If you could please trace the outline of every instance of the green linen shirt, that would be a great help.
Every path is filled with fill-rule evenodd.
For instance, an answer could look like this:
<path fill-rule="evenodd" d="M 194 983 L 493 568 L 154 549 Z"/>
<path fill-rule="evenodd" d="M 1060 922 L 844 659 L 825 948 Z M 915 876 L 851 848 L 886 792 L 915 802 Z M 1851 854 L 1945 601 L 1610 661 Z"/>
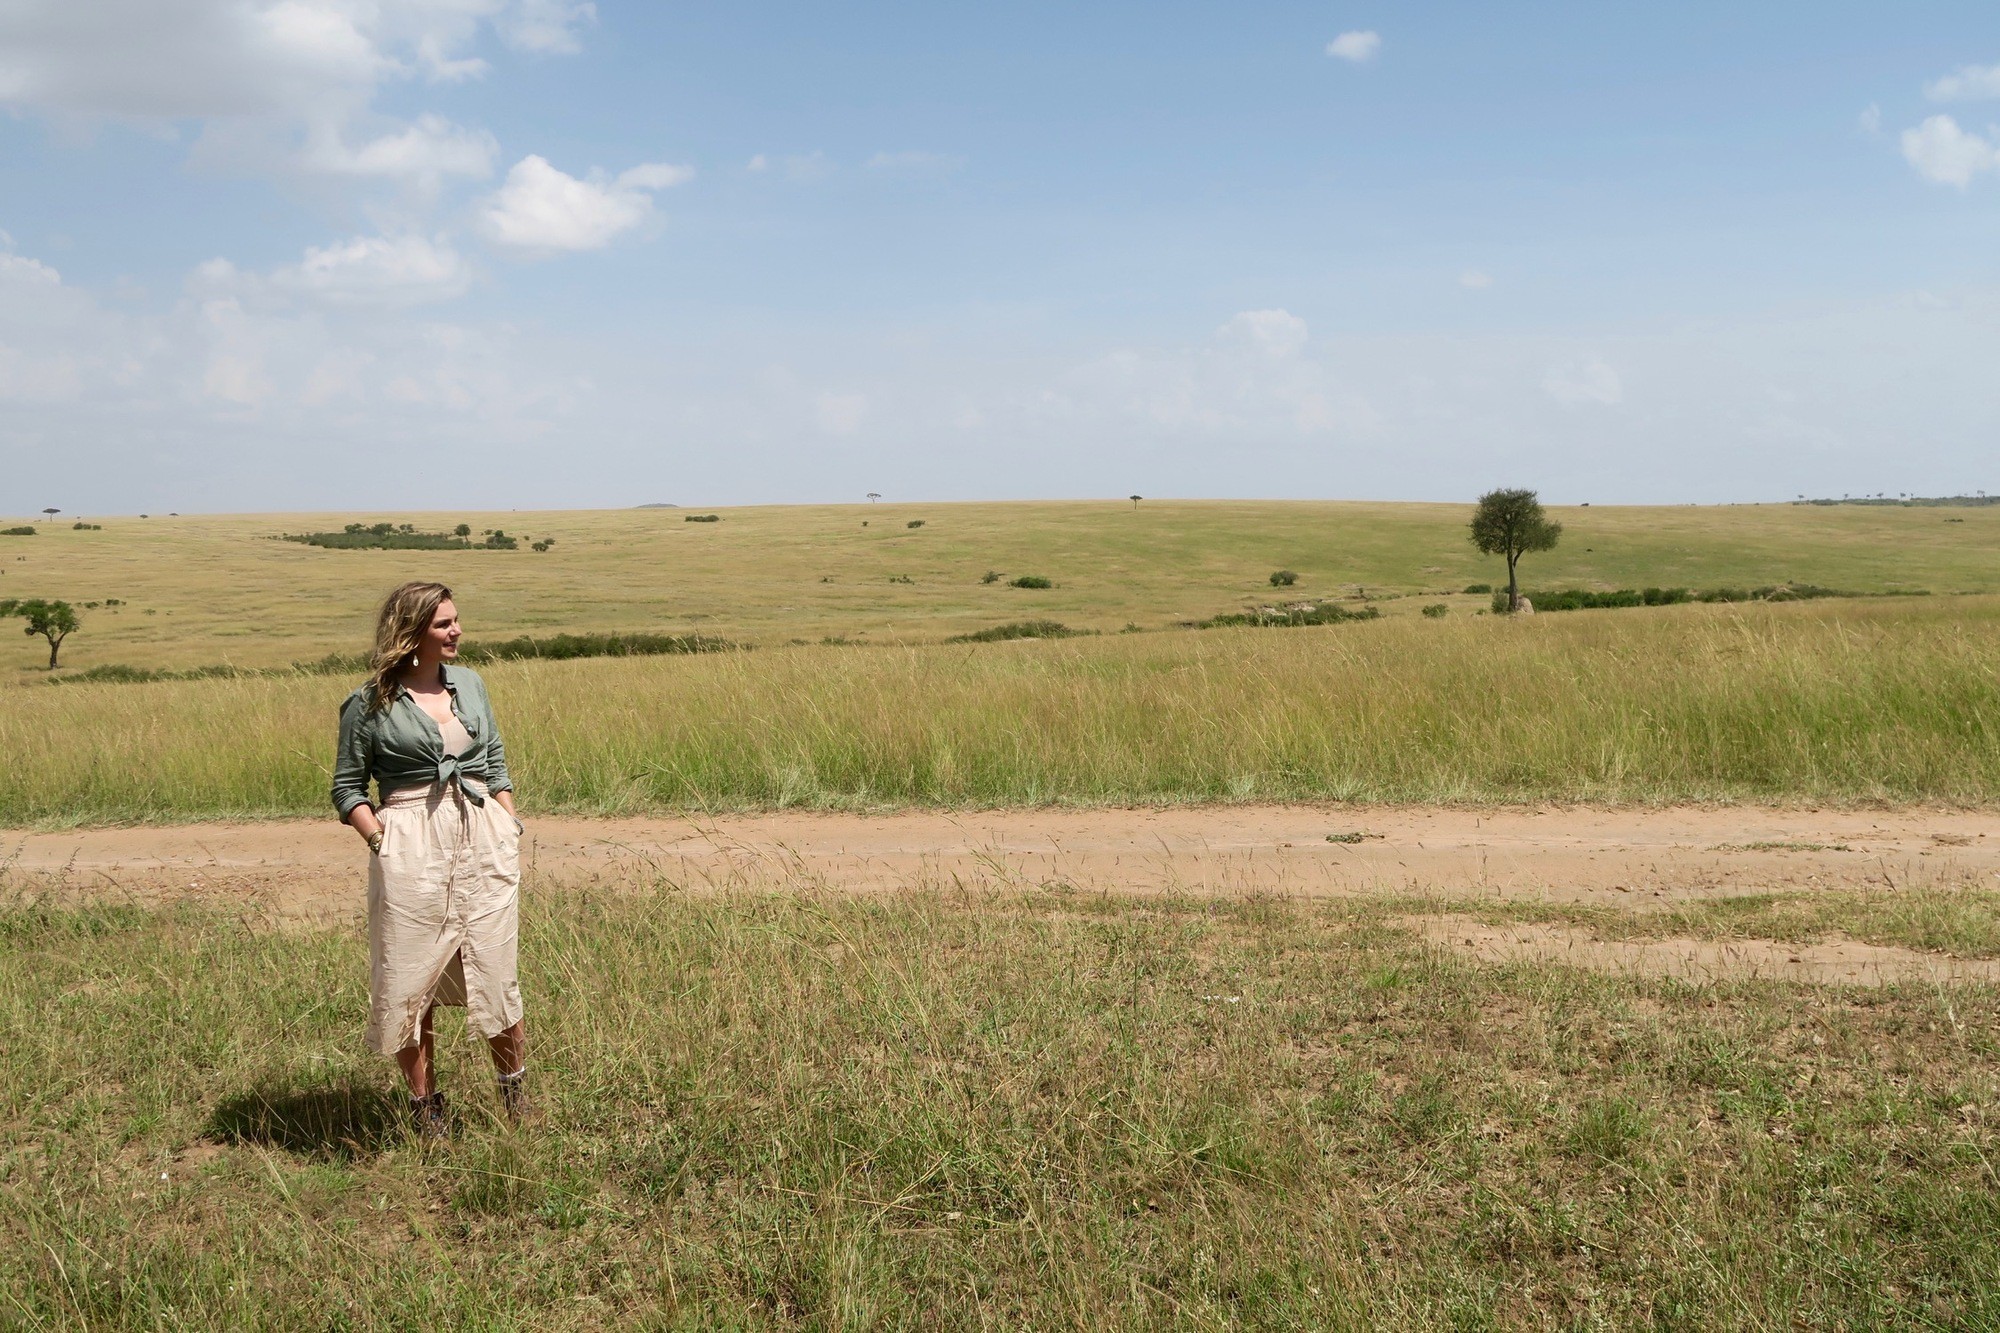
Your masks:
<path fill-rule="evenodd" d="M 484 804 L 484 794 L 512 791 L 502 740 L 482 679 L 470 668 L 446 664 L 441 669 L 453 711 L 471 738 L 471 745 L 461 756 L 446 755 L 439 726 L 400 684 L 386 707 L 378 712 L 369 712 L 368 685 L 356 689 L 341 706 L 337 750 L 331 788 L 332 800 L 342 820 L 368 799 L 368 783 L 373 779 L 381 799 L 403 787 L 455 782 L 474 804 Z"/>

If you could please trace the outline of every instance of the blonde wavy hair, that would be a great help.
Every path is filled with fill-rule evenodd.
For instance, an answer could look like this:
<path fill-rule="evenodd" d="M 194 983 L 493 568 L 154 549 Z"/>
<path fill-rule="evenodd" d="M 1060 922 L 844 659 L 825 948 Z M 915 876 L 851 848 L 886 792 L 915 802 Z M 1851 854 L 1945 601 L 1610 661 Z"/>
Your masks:
<path fill-rule="evenodd" d="M 410 663 L 442 602 L 454 596 L 447 586 L 436 582 L 412 581 L 395 588 L 386 599 L 379 613 L 369 665 L 369 712 L 379 712 L 387 706 L 393 695 L 399 673 Z"/>

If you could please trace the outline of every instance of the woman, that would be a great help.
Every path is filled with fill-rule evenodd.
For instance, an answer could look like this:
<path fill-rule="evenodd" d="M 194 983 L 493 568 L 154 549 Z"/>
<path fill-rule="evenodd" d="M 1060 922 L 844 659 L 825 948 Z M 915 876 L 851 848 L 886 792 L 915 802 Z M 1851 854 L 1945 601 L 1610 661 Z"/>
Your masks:
<path fill-rule="evenodd" d="M 432 1013 L 437 1004 L 467 1007 L 469 1032 L 488 1039 L 505 1110 L 516 1122 L 526 1114 L 523 1016 L 516 972 L 520 820 L 516 817 L 501 738 L 480 676 L 455 664 L 461 630 L 450 590 L 437 582 L 410 582 L 392 591 L 379 614 L 369 678 L 342 705 L 331 797 L 342 819 L 368 843 L 371 853 L 368 902 L 371 957 L 371 1003 L 366 1039 L 372 1049 L 396 1058 L 407 1082 L 416 1129 L 427 1140 L 447 1133 L 444 1097 L 433 1086 Z M 371 777 L 380 791 L 377 805 L 366 799 Z"/>

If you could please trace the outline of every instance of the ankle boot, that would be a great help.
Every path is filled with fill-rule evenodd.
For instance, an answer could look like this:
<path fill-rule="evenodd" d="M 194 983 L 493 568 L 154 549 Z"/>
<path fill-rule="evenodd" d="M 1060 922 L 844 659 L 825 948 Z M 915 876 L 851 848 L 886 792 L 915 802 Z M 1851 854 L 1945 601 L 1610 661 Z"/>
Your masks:
<path fill-rule="evenodd" d="M 441 1091 L 435 1090 L 426 1097 L 410 1099 L 410 1111 L 413 1129 L 419 1141 L 428 1144 L 441 1143 L 449 1139 L 449 1124 L 445 1101 Z"/>
<path fill-rule="evenodd" d="M 496 1081 L 503 1107 L 510 1122 L 517 1125 L 536 1118 L 535 1108 L 528 1097 L 525 1087 L 525 1067 L 510 1074 L 496 1075 Z"/>

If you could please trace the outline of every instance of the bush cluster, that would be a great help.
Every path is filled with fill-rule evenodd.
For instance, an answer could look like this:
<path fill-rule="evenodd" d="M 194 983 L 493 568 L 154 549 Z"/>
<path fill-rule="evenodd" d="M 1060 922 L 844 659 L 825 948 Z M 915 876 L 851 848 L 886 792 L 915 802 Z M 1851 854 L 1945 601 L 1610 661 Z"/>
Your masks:
<path fill-rule="evenodd" d="M 1025 639 L 1041 639 L 1069 637 L 1085 632 L 1071 629 L 1059 622 L 1046 619 L 1037 619 L 1010 623 L 949 638 L 945 642 L 958 643 L 981 643 Z"/>
<path fill-rule="evenodd" d="M 27 536 L 36 535 L 36 530 L 33 526 L 22 525 L 0 529 L 0 535 L 17 536 Z"/>
<path fill-rule="evenodd" d="M 1701 591 L 1679 588 L 1622 589 L 1613 591 L 1570 589 L 1524 593 L 1538 612 L 1673 605 L 1691 603 L 1777 602 L 1884 595 L 1926 595 L 1920 590 L 1894 594 L 1865 594 L 1804 583 L 1780 585 L 1767 585 L 1749 589 L 1723 588 Z M 1493 609 L 1496 613 L 1507 611 L 1505 590 L 1494 592 Z"/>
<path fill-rule="evenodd" d="M 1055 586 L 1051 580 L 1045 577 L 1032 575 L 1023 575 L 1009 581 L 1009 586 L 1024 589 L 1049 589 Z"/>
<path fill-rule="evenodd" d="M 563 633 L 541 638 L 521 636 L 488 644 L 467 643 L 461 647 L 458 660 L 468 665 L 531 659 L 548 660 L 706 653 L 739 650 L 748 647 L 719 637 L 644 633 Z M 334 653 L 316 660 L 294 663 L 286 668 L 264 669 L 217 665 L 178 669 L 151 669 L 118 664 L 108 664 L 54 679 L 52 683 L 136 683 L 292 675 L 357 675 L 368 670 L 368 659 L 363 655 Z"/>
<path fill-rule="evenodd" d="M 340 532 L 319 532 L 281 535 L 283 540 L 329 549 L 439 550 L 484 548 L 489 549 L 516 549 L 519 540 L 499 530 L 492 530 L 480 544 L 472 542 L 470 525 L 461 524 L 451 533 L 424 532 L 407 523 L 398 525 L 381 522 L 370 525 L 349 522 Z"/>
<path fill-rule="evenodd" d="M 1428 618 L 1441 618 L 1448 614 L 1449 607 L 1443 603 L 1433 603 L 1422 608 L 1421 614 Z"/>
<path fill-rule="evenodd" d="M 1289 570 L 1279 570 L 1270 574 L 1269 583 L 1275 587 L 1287 587 L 1295 585 L 1299 577 L 1296 572 Z"/>
<path fill-rule="evenodd" d="M 1220 615 L 1205 621 L 1191 623 L 1193 628 L 1210 628 L 1240 626 L 1263 627 L 1281 627 L 1336 624 L 1380 618 L 1381 612 L 1371 605 L 1358 610 L 1349 610 L 1330 602 L 1310 607 L 1282 608 L 1261 608 L 1245 612 Z"/>
<path fill-rule="evenodd" d="M 716 514 L 694 515 L 684 515 L 684 521 L 694 523 L 714 523 L 720 521 L 720 516 Z"/>

